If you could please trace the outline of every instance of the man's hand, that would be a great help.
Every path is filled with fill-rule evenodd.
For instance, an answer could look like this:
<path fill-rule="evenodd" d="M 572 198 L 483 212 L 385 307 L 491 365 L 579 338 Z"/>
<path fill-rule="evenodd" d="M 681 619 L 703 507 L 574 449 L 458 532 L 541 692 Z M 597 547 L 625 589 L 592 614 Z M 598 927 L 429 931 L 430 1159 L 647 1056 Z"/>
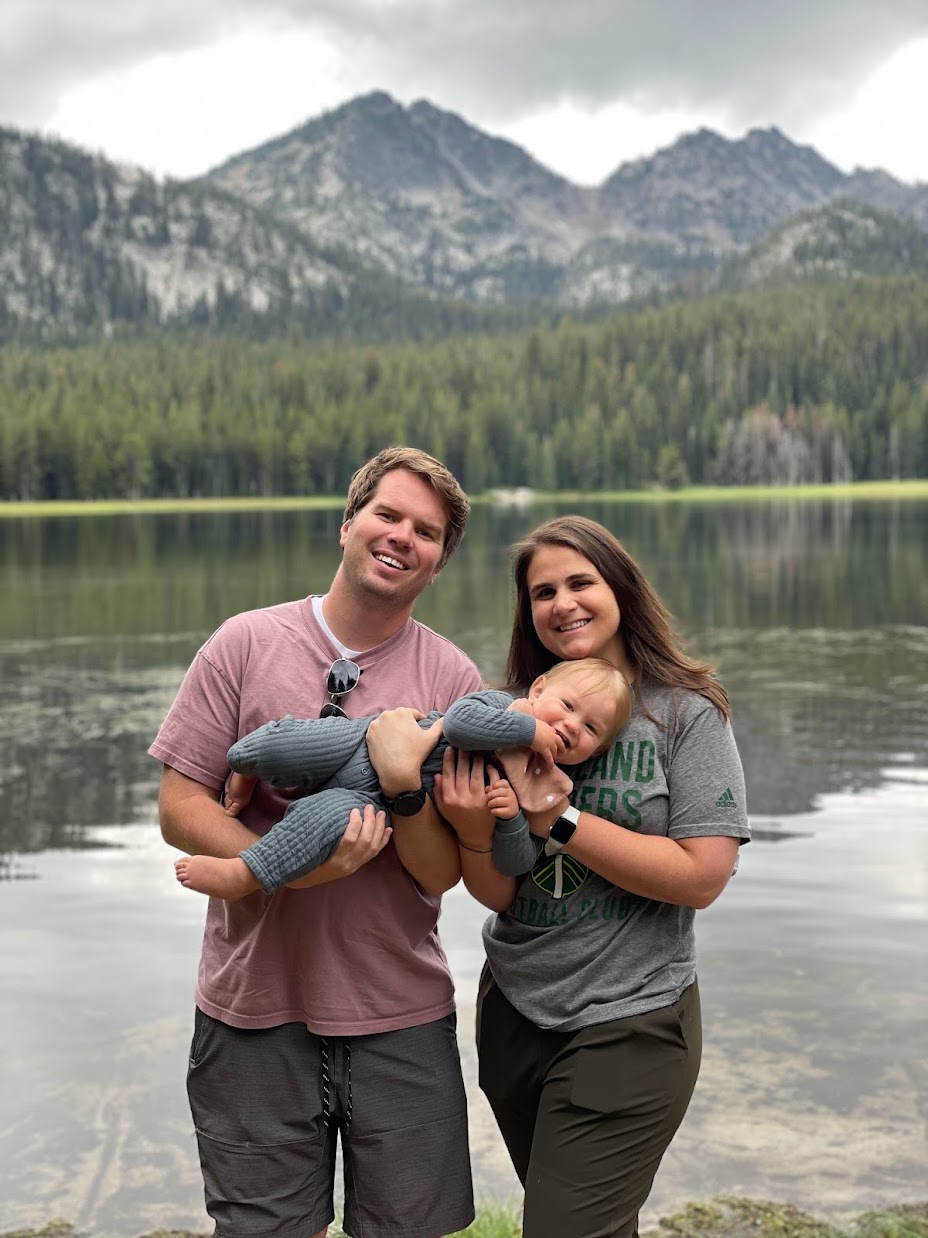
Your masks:
<path fill-rule="evenodd" d="M 534 715 L 534 710 L 531 701 L 527 698 L 524 697 L 520 698 L 515 698 L 507 707 L 507 711 L 516 712 L 530 716 Z"/>
<path fill-rule="evenodd" d="M 392 830 L 386 823 L 386 815 L 383 810 L 375 812 L 373 805 L 365 805 L 363 813 L 356 809 L 351 810 L 348 825 L 338 846 L 327 862 L 337 868 L 339 877 L 350 875 L 379 854 L 390 841 Z"/>
<path fill-rule="evenodd" d="M 386 824 L 386 814 L 382 810 L 376 813 L 372 805 L 367 804 L 362 813 L 355 808 L 351 811 L 346 829 L 337 847 L 328 860 L 310 873 L 289 884 L 289 888 L 305 889 L 347 876 L 355 872 L 381 852 L 390 840 L 393 831 Z"/>
<path fill-rule="evenodd" d="M 390 798 L 408 790 L 413 790 L 421 785 L 421 764 L 438 743 L 444 722 L 440 718 L 426 730 L 417 724 L 425 715 L 409 707 L 385 711 L 372 721 L 367 731 L 367 742 L 372 764 L 385 795 Z"/>

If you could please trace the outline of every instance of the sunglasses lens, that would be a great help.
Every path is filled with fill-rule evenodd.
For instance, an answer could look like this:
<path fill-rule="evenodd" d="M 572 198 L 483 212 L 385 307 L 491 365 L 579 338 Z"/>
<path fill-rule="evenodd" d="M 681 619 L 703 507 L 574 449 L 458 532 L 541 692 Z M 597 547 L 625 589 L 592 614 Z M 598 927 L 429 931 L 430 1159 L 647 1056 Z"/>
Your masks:
<path fill-rule="evenodd" d="M 337 659 L 332 665 L 328 673 L 326 686 L 328 694 L 335 695 L 342 695 L 356 687 L 360 677 L 360 668 L 353 662 L 347 659 Z"/>
<path fill-rule="evenodd" d="M 332 702 L 325 704 L 320 712 L 320 718 L 324 719 L 333 717 L 346 718 L 347 716 L 343 709 L 335 703 Z"/>

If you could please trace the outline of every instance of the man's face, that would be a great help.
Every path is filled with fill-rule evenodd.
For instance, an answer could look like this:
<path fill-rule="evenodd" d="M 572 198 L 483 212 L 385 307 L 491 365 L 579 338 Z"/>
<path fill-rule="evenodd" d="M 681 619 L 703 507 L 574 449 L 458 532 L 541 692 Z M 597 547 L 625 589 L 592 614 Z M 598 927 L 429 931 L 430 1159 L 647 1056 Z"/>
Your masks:
<path fill-rule="evenodd" d="M 371 499 L 341 528 L 340 542 L 343 552 L 342 570 L 347 584 L 355 590 L 372 595 L 388 605 L 410 608 L 420 593 L 438 575 L 448 518 L 441 499 L 426 481 L 404 469 L 396 469 L 384 475 Z"/>

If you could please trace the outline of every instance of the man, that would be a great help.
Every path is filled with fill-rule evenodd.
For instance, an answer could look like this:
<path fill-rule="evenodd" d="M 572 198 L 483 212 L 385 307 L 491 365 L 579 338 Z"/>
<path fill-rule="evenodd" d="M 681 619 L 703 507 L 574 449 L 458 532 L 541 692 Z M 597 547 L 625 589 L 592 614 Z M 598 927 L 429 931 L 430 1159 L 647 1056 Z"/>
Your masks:
<path fill-rule="evenodd" d="M 294 796 L 261 783 L 238 821 L 218 801 L 228 774 L 226 751 L 238 738 L 274 717 L 317 717 L 326 705 L 357 717 L 401 706 L 371 724 L 370 758 L 392 807 L 390 829 L 373 809 L 353 813 L 343 839 L 330 859 L 300 882 L 270 897 L 258 892 L 232 904 L 210 899 L 198 980 L 188 1083 L 209 1212 L 220 1238 L 321 1238 L 332 1219 L 336 1137 L 341 1132 L 345 1179 L 344 1225 L 348 1233 L 366 1238 L 432 1238 L 466 1227 L 473 1218 L 464 1093 L 455 1035 L 452 980 L 436 931 L 440 897 L 461 876 L 458 845 L 421 790 L 419 766 L 437 737 L 418 728 L 414 719 L 484 685 L 475 666 L 454 646 L 411 618 L 415 599 L 433 581 L 463 535 L 469 505 L 458 483 L 438 461 L 413 448 L 389 448 L 367 463 L 352 479 L 340 535 L 343 558 L 327 595 L 233 616 L 199 650 L 150 752 L 164 764 L 159 803 L 163 838 L 188 854 L 234 856 L 277 822 Z"/>

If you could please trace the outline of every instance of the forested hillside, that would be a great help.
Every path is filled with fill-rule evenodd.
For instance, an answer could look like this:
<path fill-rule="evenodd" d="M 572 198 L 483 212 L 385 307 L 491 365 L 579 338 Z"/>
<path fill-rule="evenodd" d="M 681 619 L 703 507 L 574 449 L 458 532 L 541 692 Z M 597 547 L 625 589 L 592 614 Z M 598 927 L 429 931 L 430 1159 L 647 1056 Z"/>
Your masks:
<path fill-rule="evenodd" d="M 360 460 L 390 441 L 415 443 L 446 460 L 471 493 L 502 484 L 592 490 L 633 488 L 648 484 L 796 482 L 928 476 L 928 286 L 913 279 L 822 282 L 617 313 L 607 321 L 493 337 L 460 337 L 430 344 L 347 348 L 190 335 L 47 351 L 9 347 L 0 352 L 0 499 L 22 499 L 340 493 Z"/>

